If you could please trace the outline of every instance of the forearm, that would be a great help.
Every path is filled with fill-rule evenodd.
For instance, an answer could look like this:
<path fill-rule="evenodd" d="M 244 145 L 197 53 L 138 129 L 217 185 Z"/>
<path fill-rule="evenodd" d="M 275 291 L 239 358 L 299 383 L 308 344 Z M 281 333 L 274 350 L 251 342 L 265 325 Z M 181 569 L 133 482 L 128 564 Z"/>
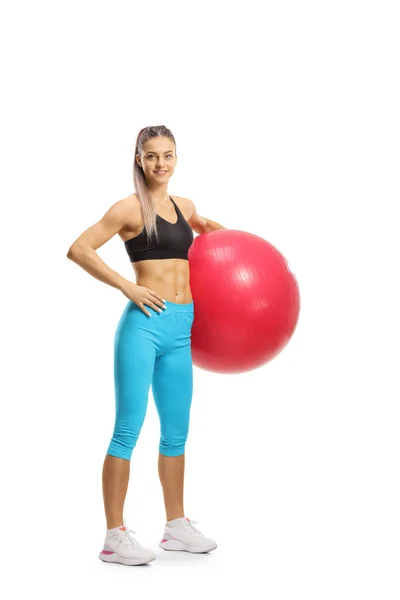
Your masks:
<path fill-rule="evenodd" d="M 125 285 L 130 282 L 118 273 L 112 269 L 102 260 L 94 249 L 87 246 L 78 246 L 75 248 L 73 247 L 68 254 L 67 257 L 84 269 L 84 270 L 97 279 L 117 289 L 122 290 Z"/>
<path fill-rule="evenodd" d="M 227 228 L 216 222 L 209 219 L 207 219 L 206 227 L 204 232 L 206 233 L 220 229 L 227 229 Z"/>

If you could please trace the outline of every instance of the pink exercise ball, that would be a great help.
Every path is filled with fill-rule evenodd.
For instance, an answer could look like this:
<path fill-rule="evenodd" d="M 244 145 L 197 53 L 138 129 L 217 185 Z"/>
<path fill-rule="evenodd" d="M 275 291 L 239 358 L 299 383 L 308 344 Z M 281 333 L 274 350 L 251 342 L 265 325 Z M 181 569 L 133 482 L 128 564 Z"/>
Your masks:
<path fill-rule="evenodd" d="M 299 289 L 296 279 L 283 255 L 271 244 L 259 236 L 239 230 L 221 229 L 197 236 L 189 250 L 190 283 L 194 304 L 194 318 L 191 335 L 192 356 L 193 364 L 205 370 L 222 373 L 238 373 L 252 370 L 263 365 L 275 357 L 288 343 L 296 327 L 300 309 Z"/>

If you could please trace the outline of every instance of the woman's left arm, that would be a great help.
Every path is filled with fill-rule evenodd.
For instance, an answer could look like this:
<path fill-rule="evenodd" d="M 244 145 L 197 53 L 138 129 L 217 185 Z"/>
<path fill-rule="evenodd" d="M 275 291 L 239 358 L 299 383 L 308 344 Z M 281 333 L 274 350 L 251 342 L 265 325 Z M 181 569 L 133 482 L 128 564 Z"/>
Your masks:
<path fill-rule="evenodd" d="M 207 218 L 201 216 L 197 213 L 196 208 L 193 202 L 188 199 L 191 211 L 190 216 L 188 219 L 188 223 L 195 232 L 201 234 L 206 233 L 220 229 L 227 229 L 227 228 L 218 223 Z"/>

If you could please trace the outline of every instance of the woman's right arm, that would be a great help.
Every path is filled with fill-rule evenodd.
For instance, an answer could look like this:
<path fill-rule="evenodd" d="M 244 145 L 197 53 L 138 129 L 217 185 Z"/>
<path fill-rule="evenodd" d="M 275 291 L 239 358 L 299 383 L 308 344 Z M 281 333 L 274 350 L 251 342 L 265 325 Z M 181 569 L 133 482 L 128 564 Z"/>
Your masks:
<path fill-rule="evenodd" d="M 138 305 L 147 316 L 152 316 L 145 306 L 148 306 L 159 312 L 166 308 L 163 298 L 155 291 L 150 288 L 136 284 L 126 279 L 107 265 L 103 261 L 95 251 L 128 224 L 127 214 L 132 214 L 133 205 L 129 197 L 115 202 L 105 214 L 101 220 L 83 232 L 71 246 L 68 251 L 67 256 L 95 278 L 118 289 L 129 299 Z"/>
<path fill-rule="evenodd" d="M 118 200 L 114 205 L 112 205 L 102 218 L 102 219 L 86 230 L 75 240 L 68 250 L 67 257 L 80 266 L 91 275 L 97 279 L 122 291 L 128 285 L 132 285 L 132 283 L 108 266 L 104 262 L 95 251 L 122 229 L 126 224 L 126 218 L 128 206 L 128 199 Z"/>

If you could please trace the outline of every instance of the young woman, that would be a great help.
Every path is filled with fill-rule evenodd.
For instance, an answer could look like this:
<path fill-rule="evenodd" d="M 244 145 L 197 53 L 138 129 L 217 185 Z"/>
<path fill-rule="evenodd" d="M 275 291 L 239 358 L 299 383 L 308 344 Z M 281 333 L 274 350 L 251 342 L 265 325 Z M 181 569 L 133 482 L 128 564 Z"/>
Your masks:
<path fill-rule="evenodd" d="M 100 560 L 130 565 L 148 563 L 157 556 L 152 551 L 143 547 L 131 534 L 136 532 L 128 529 L 123 513 L 130 472 L 130 459 L 144 421 L 150 384 L 160 420 L 160 435 L 158 470 L 163 492 L 167 521 L 160 547 L 166 550 L 182 550 L 192 552 L 207 552 L 216 548 L 217 544 L 203 535 L 184 514 L 183 495 L 185 454 L 193 387 L 191 345 L 191 329 L 194 318 L 194 306 L 189 283 L 188 251 L 193 241 L 193 230 L 199 234 L 225 228 L 220 224 L 200 216 L 190 199 L 169 196 L 167 188 L 177 162 L 175 139 L 170 130 L 163 126 L 142 128 L 137 137 L 134 165 L 134 183 L 136 192 L 112 205 L 100 221 L 83 232 L 70 248 L 67 256 L 96 278 L 120 290 L 129 299 L 117 327 L 114 344 L 114 370 L 116 413 L 114 429 L 104 462 L 102 481 L 107 530 L 103 549 L 99 555 Z M 136 283 L 127 280 L 105 264 L 95 251 L 117 233 L 122 239 L 136 275 Z"/>

